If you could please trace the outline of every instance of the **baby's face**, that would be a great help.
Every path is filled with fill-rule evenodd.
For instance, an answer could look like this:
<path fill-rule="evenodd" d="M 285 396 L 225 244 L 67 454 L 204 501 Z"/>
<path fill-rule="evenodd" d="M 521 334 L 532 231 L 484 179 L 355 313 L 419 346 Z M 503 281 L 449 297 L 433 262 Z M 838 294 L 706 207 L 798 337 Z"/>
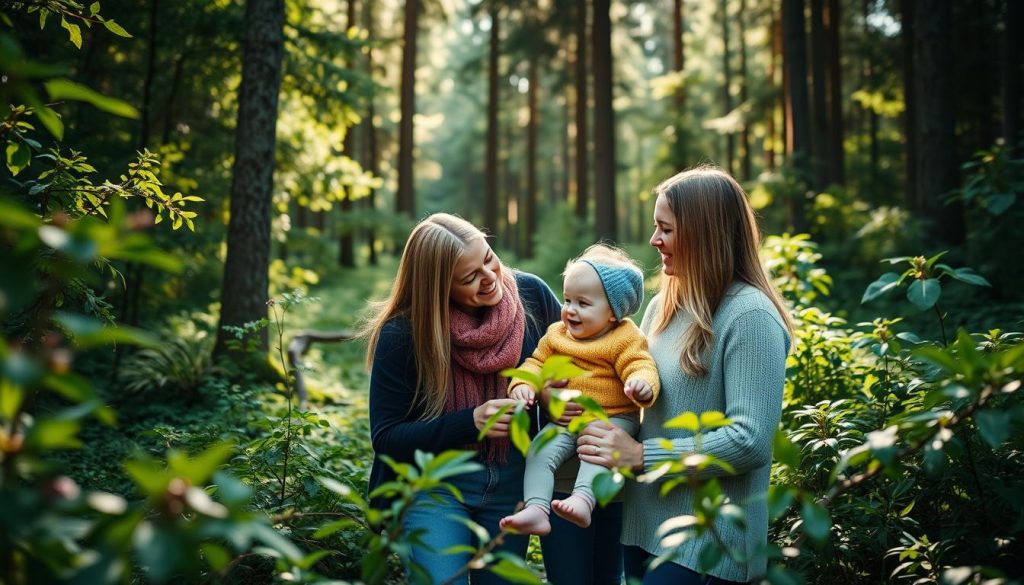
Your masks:
<path fill-rule="evenodd" d="M 564 300 L 561 311 L 561 319 L 571 336 L 576 339 L 591 339 L 600 337 L 609 331 L 616 322 L 601 281 L 593 267 L 583 262 L 578 262 L 569 268 L 564 278 Z"/>

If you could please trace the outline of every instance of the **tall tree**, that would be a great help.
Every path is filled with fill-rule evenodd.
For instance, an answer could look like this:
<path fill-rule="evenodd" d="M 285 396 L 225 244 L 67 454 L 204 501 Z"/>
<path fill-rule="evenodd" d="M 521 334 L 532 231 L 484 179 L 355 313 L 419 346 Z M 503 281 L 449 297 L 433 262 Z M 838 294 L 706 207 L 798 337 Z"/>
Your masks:
<path fill-rule="evenodd" d="M 722 28 L 723 54 L 723 77 L 722 100 L 723 116 L 728 116 L 733 109 L 731 92 L 730 41 L 730 23 L 728 5 L 728 0 L 720 0 L 720 13 Z M 734 173 L 735 137 L 731 129 L 726 134 L 726 169 L 730 174 Z"/>
<path fill-rule="evenodd" d="M 770 91 L 764 144 L 765 168 L 771 170 L 775 168 L 776 145 L 783 141 L 777 141 L 776 120 L 779 96 L 784 96 L 784 92 L 778 91 L 776 77 L 777 64 L 782 55 L 782 38 L 781 23 L 774 1 L 770 5 L 770 24 L 769 28 L 770 42 L 770 53 L 766 72 L 766 76 Z"/>
<path fill-rule="evenodd" d="M 931 221 L 930 232 L 947 245 L 962 242 L 962 219 L 953 206 L 944 204 L 944 199 L 957 185 L 955 118 L 952 77 L 953 53 L 951 44 L 952 34 L 952 6 L 947 0 L 919 0 L 916 4 L 914 18 L 914 86 L 917 105 L 914 128 L 917 140 L 917 190 L 924 214 Z"/>
<path fill-rule="evenodd" d="M 338 260 L 341 267 L 355 267 L 354 232 L 351 226 L 342 225 L 338 240 L 339 248 L 339 255 Z M 344 155 L 354 160 L 358 158 L 355 152 L 355 127 L 350 126 L 346 131 L 343 143 L 343 151 Z M 343 189 L 343 198 L 341 202 L 341 213 L 343 220 L 351 218 L 353 203 L 354 186 Z M 347 5 L 346 22 L 349 30 L 356 28 L 356 0 L 348 0 Z M 355 70 L 355 63 L 347 64 L 351 69 Z"/>
<path fill-rule="evenodd" d="M 844 133 L 842 79 L 842 72 L 840 58 L 840 38 L 841 20 L 839 0 L 827 0 L 824 16 L 825 49 L 828 80 L 827 100 L 829 109 L 828 132 L 827 144 L 828 148 L 827 171 L 829 184 L 845 184 L 844 157 Z"/>
<path fill-rule="evenodd" d="M 787 87 L 786 114 L 787 132 L 787 154 L 795 171 L 801 181 L 807 181 L 811 178 L 810 157 L 810 117 L 807 84 L 806 38 L 804 10 L 804 0 L 782 0 L 782 15 L 784 38 L 784 65 Z M 788 221 L 791 227 L 798 232 L 807 230 L 802 194 L 796 194 L 787 200 Z"/>
<path fill-rule="evenodd" d="M 679 76 L 683 75 L 685 64 L 684 25 L 685 12 L 684 9 L 684 0 L 673 0 L 673 41 L 672 45 L 673 69 Z M 686 89 L 681 80 L 675 91 L 674 98 L 675 106 L 677 110 L 676 115 L 681 117 L 686 101 Z M 677 131 L 677 139 L 680 139 L 679 134 Z"/>
<path fill-rule="evenodd" d="M 232 175 L 227 247 L 221 298 L 221 316 L 216 350 L 222 351 L 227 338 L 222 326 L 236 326 L 265 317 L 267 313 L 268 267 L 270 248 L 270 217 L 275 159 L 277 108 L 282 74 L 284 11 L 284 0 L 248 0 L 246 4 L 242 67 L 235 140 L 235 156 Z M 261 332 L 260 345 L 264 351 L 268 348 L 266 329 Z"/>
<path fill-rule="evenodd" d="M 588 86 L 587 43 L 588 5 L 587 0 L 576 0 L 575 37 L 575 126 L 576 133 L 575 142 L 576 216 L 583 221 L 588 217 L 589 193 L 589 175 L 588 152 L 589 148 L 588 131 Z"/>
<path fill-rule="evenodd" d="M 1002 61 L 1001 65 L 1002 83 L 1002 105 L 1003 115 L 1002 134 L 1006 144 L 1012 148 L 1018 148 L 1022 139 L 1021 131 L 1022 95 L 1022 81 L 1024 61 L 1024 20 L 1024 6 L 1017 0 L 1006 0 L 1002 46 Z"/>
<path fill-rule="evenodd" d="M 370 81 L 371 92 L 367 99 L 367 114 L 363 126 L 364 134 L 363 145 L 364 149 L 363 166 L 374 177 L 379 176 L 379 151 L 375 121 L 376 114 L 375 97 L 376 85 L 373 81 L 374 61 L 374 49 L 372 44 L 367 46 L 365 63 L 367 76 Z M 364 7 L 363 14 L 364 25 L 368 38 L 373 39 L 375 27 L 374 2 L 367 2 Z M 377 242 L 375 229 L 371 224 L 366 234 L 369 251 L 368 263 L 374 267 L 378 263 L 376 246 Z M 366 208 L 372 212 L 376 209 L 376 190 L 372 185 L 364 201 Z"/>
<path fill-rule="evenodd" d="M 917 102 L 915 85 L 916 73 L 914 51 L 916 31 L 915 14 L 917 10 L 915 0 L 900 0 L 902 65 L 903 69 L 904 109 L 903 119 L 905 146 L 905 198 L 907 207 L 918 212 L 922 207 L 918 193 L 917 174 L 917 135 L 916 128 Z M 864 16 L 866 28 L 869 11 L 869 0 L 865 0 Z M 875 149 L 872 156 L 877 156 L 877 133 L 875 133 Z"/>
<path fill-rule="evenodd" d="M 532 258 L 534 254 L 533 245 L 533 237 L 537 228 L 537 153 L 539 119 L 538 96 L 540 81 L 538 61 L 540 57 L 536 54 L 532 54 L 529 59 L 528 66 L 529 85 L 528 92 L 528 109 L 529 115 L 527 131 L 527 167 L 526 188 L 524 194 L 522 212 L 525 233 L 522 248 L 525 257 Z"/>
<path fill-rule="evenodd" d="M 496 233 L 498 226 L 498 141 L 499 123 L 498 119 L 499 95 L 500 19 L 500 8 L 493 3 L 489 15 L 491 23 L 489 39 L 488 93 L 487 110 L 487 128 L 484 178 L 485 182 L 484 197 L 484 226 L 491 234 Z"/>
<path fill-rule="evenodd" d="M 813 185 L 818 190 L 824 189 L 828 183 L 825 162 L 828 157 L 827 128 L 828 128 L 827 83 L 825 67 L 824 0 L 811 0 L 811 45 L 810 49 L 812 70 L 812 100 L 811 104 L 812 120 L 811 144 L 813 175 Z"/>
<path fill-rule="evenodd" d="M 415 95 L 415 76 L 420 5 L 421 0 L 406 0 L 404 8 L 404 21 L 400 101 L 399 145 L 398 186 L 396 197 L 396 212 L 411 219 L 415 218 L 414 177 L 413 170 Z"/>
<path fill-rule="evenodd" d="M 597 238 L 616 239 L 616 161 L 615 150 L 616 146 L 615 113 L 613 107 L 613 64 L 611 46 L 610 0 L 593 0 L 594 95 L 595 209 L 595 228 Z"/>
<path fill-rule="evenodd" d="M 740 137 L 740 147 L 742 152 L 741 165 L 741 176 L 743 180 L 748 181 L 752 178 L 752 160 L 750 150 L 750 127 L 751 123 L 748 104 L 749 94 L 748 64 L 747 55 L 746 34 L 747 0 L 740 0 L 740 7 L 737 16 L 738 28 L 738 49 L 740 61 L 739 69 L 740 87 L 740 102 L 743 106 L 744 110 L 743 124 Z"/>

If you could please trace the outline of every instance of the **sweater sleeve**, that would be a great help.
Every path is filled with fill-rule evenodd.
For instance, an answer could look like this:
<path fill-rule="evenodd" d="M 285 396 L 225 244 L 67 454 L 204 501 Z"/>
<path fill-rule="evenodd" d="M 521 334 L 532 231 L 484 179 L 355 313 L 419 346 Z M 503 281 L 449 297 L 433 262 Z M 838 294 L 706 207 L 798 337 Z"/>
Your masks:
<path fill-rule="evenodd" d="M 701 453 L 711 455 L 730 464 L 738 475 L 771 463 L 774 433 L 780 421 L 788 338 L 785 331 L 773 315 L 762 309 L 755 309 L 738 316 L 723 338 L 725 416 L 733 421 L 731 425 L 717 428 L 703 434 Z M 677 460 L 685 454 L 697 452 L 693 436 L 669 440 L 670 446 L 657 439 L 644 440 L 644 469 L 649 472 L 664 462 Z M 719 467 L 711 465 L 699 475 L 705 477 L 731 475 Z"/>
<path fill-rule="evenodd" d="M 417 420 L 422 407 L 416 400 L 416 374 L 415 359 L 408 327 L 392 321 L 385 325 L 381 332 L 376 346 L 369 384 L 369 414 L 372 446 L 377 455 L 387 455 L 399 461 L 413 461 L 416 449 L 436 453 L 449 449 L 459 448 L 476 442 L 478 432 L 473 419 L 473 408 L 468 408 L 444 414 L 431 420 Z"/>
<path fill-rule="evenodd" d="M 634 401 L 638 406 L 646 408 L 652 405 L 660 393 L 660 380 L 656 364 L 649 352 L 646 338 L 635 328 L 634 335 L 630 335 L 627 344 L 618 355 L 615 362 L 616 374 L 624 383 L 632 379 L 639 379 L 645 381 L 651 388 L 653 392 L 651 399 L 644 402 Z"/>

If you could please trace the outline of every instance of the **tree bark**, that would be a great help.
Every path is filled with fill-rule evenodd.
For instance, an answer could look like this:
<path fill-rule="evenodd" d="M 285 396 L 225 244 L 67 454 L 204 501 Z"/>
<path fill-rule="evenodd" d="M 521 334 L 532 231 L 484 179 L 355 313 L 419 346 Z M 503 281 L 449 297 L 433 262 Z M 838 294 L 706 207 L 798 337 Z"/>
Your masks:
<path fill-rule="evenodd" d="M 491 24 L 489 50 L 487 121 L 486 147 L 484 177 L 485 181 L 484 198 L 484 227 L 487 233 L 495 234 L 498 226 L 498 136 L 499 128 L 498 117 L 499 95 L 499 78 L 500 32 L 499 28 L 500 16 L 498 9 L 494 8 L 490 13 Z"/>
<path fill-rule="evenodd" d="M 575 142 L 576 214 L 578 218 L 585 221 L 588 216 L 589 193 L 588 120 L 588 92 L 587 39 L 588 5 L 587 0 L 576 0 L 576 15 L 575 30 L 576 44 L 575 89 L 575 122 L 576 136 Z"/>
<path fill-rule="evenodd" d="M 284 10 L 284 0 L 247 0 L 246 9 L 241 81 L 239 96 L 227 242 L 227 250 L 221 298 L 221 314 L 217 350 L 222 352 L 227 337 L 222 326 L 237 326 L 267 317 L 268 267 L 270 248 L 270 217 L 275 159 L 277 108 L 282 73 Z M 265 351 L 267 347 L 267 336 L 265 328 L 260 335 L 260 348 Z"/>
<path fill-rule="evenodd" d="M 807 85 L 806 37 L 803 0 L 783 0 L 784 60 L 784 68 L 787 79 L 786 121 L 787 125 L 787 153 L 800 182 L 809 182 L 811 178 L 810 157 L 810 120 Z M 788 222 L 791 228 L 799 233 L 807 230 L 802 193 L 787 199 Z"/>
<path fill-rule="evenodd" d="M 829 153 L 827 167 L 829 184 L 845 184 L 844 153 L 844 132 L 842 78 L 840 58 L 840 41 L 841 19 L 839 0 L 827 0 L 824 22 L 825 44 L 828 75 L 828 91 L 827 98 L 829 110 L 828 141 L 827 141 Z"/>
<path fill-rule="evenodd" d="M 917 186 L 917 134 L 915 126 L 917 103 L 915 85 L 916 70 L 914 57 L 916 0 L 900 0 L 902 30 L 901 35 L 904 98 L 905 103 L 903 120 L 905 144 L 905 173 L 906 177 L 905 196 L 908 209 L 919 212 L 922 208 L 922 203 L 918 195 Z M 868 11 L 868 0 L 865 0 L 865 19 Z"/>
<path fill-rule="evenodd" d="M 404 24 L 400 100 L 399 148 L 398 189 L 396 196 L 396 212 L 410 219 L 415 219 L 414 172 L 413 168 L 415 95 L 415 77 L 420 0 L 406 0 L 404 11 Z"/>
<path fill-rule="evenodd" d="M 731 81 L 730 52 L 728 0 L 720 0 L 720 14 L 722 26 L 723 54 L 723 79 L 722 100 L 723 116 L 727 116 L 733 110 L 731 95 Z M 725 134 L 726 142 L 726 170 L 732 175 L 735 171 L 735 135 L 730 131 Z"/>
<path fill-rule="evenodd" d="M 738 41 L 738 47 L 740 59 L 740 102 L 744 107 L 748 108 L 747 102 L 749 98 L 748 83 L 748 71 L 746 37 L 746 22 L 747 12 L 746 0 L 740 0 L 740 9 L 737 15 L 737 20 L 739 28 Z M 740 137 L 740 147 L 742 152 L 741 165 L 741 176 L 744 181 L 749 181 L 752 177 L 752 159 L 750 151 L 750 129 L 751 117 L 748 110 L 744 112 L 743 125 Z"/>
<path fill-rule="evenodd" d="M 915 72 L 914 79 L 917 104 L 915 127 L 918 144 L 917 153 L 917 188 L 925 217 L 930 219 L 930 233 L 945 244 L 957 244 L 962 242 L 963 233 L 962 218 L 953 205 L 945 205 L 944 200 L 957 185 L 955 118 L 952 78 L 953 56 L 951 43 L 952 33 L 952 7 L 947 0 L 919 0 L 915 9 L 915 33 L 914 42 Z"/>
<path fill-rule="evenodd" d="M 351 214 L 353 207 L 353 197 L 354 187 L 344 188 L 344 197 L 340 204 L 343 225 L 341 227 L 338 241 L 339 245 L 339 265 L 344 268 L 350 268 L 355 267 L 354 232 L 351 226 L 345 226 L 344 221 L 351 218 Z M 356 128 L 354 125 L 347 127 L 343 144 L 343 154 L 353 160 L 359 160 L 355 150 L 355 139 Z M 356 27 L 356 0 L 347 0 L 347 27 L 351 29 Z M 348 64 L 350 69 L 355 70 L 357 64 L 353 62 Z"/>
<path fill-rule="evenodd" d="M 527 172 L 525 198 L 523 202 L 524 238 L 522 249 L 525 257 L 530 258 L 534 257 L 533 238 L 536 232 L 537 196 L 537 145 L 539 121 L 538 94 L 540 80 L 539 78 L 538 55 L 531 55 L 529 62 L 529 79 L 528 102 L 529 119 L 527 131 Z"/>
<path fill-rule="evenodd" d="M 767 82 L 771 92 L 768 101 L 766 127 L 766 135 L 764 143 L 765 169 L 774 170 L 775 166 L 776 144 L 783 142 L 777 141 L 776 128 L 777 104 L 779 97 L 783 95 L 776 82 L 776 75 L 777 63 L 782 52 L 781 23 L 773 1 L 770 10 L 770 53 L 766 73 Z"/>
<path fill-rule="evenodd" d="M 610 0 L 594 0 L 593 33 L 594 67 L 595 203 L 595 230 L 597 239 L 616 240 L 616 190 L 615 115 L 613 107 L 613 66 L 611 46 Z"/>
<path fill-rule="evenodd" d="M 1002 106 L 1003 111 L 1002 134 L 1006 145 L 1015 151 L 1019 149 L 1021 140 L 1024 138 L 1021 134 L 1022 90 L 1022 63 L 1024 63 L 1024 25 L 1024 7 L 1019 0 L 1006 0 L 1005 6 L 1004 29 L 1002 43 Z"/>
<path fill-rule="evenodd" d="M 364 167 L 374 177 L 379 176 L 379 152 L 375 122 L 376 113 L 375 108 L 375 85 L 368 99 L 366 120 L 364 124 Z M 376 246 L 377 239 L 375 230 L 371 223 L 366 235 L 369 252 L 368 262 L 372 266 L 376 266 L 378 262 Z M 375 20 L 373 9 L 373 1 L 366 3 L 363 13 L 364 22 L 368 38 L 374 39 Z M 366 73 L 373 85 L 374 66 L 373 49 L 372 45 L 367 48 L 365 64 L 366 64 Z M 371 211 L 376 210 L 376 188 L 370 187 L 368 195 L 365 201 L 365 206 Z"/>
<path fill-rule="evenodd" d="M 812 127 L 811 162 L 813 167 L 814 187 L 819 191 L 824 189 L 828 183 L 825 162 L 829 157 L 827 137 L 828 121 L 828 112 L 826 94 L 825 52 L 823 4 L 825 0 L 811 0 L 811 46 L 810 50 L 812 67 Z"/>
<path fill-rule="evenodd" d="M 673 0 L 673 71 L 680 75 L 684 72 L 685 62 L 684 27 L 684 0 Z M 674 96 L 675 107 L 677 108 L 676 116 L 680 117 L 685 106 L 686 96 L 686 88 L 681 82 L 677 87 Z M 677 140 L 679 136 L 677 132 Z"/>

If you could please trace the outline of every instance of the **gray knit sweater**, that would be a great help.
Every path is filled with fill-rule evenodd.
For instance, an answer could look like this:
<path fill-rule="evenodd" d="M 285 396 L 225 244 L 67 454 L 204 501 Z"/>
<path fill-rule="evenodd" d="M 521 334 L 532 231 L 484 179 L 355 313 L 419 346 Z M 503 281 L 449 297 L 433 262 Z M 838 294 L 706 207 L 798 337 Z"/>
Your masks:
<path fill-rule="evenodd" d="M 769 297 L 747 283 L 732 284 L 713 318 L 713 341 L 707 359 L 708 375 L 697 378 L 686 375 L 679 366 L 680 351 L 679 342 L 692 320 L 688 314 L 678 313 L 663 333 L 651 335 L 654 311 L 661 299 L 659 294 L 652 299 L 640 327 L 649 337 L 649 345 L 660 374 L 662 393 L 653 406 L 646 410 L 638 439 L 644 443 L 644 472 L 695 450 L 691 432 L 679 429 L 663 429 L 664 422 L 684 412 L 723 411 L 734 423 L 705 433 L 701 451 L 729 462 L 737 474 L 730 476 L 716 466 L 706 473 L 718 476 L 723 490 L 732 502 L 746 508 L 747 531 L 723 524 L 718 527 L 721 536 L 731 549 L 745 551 L 748 562 L 736 562 L 727 555 L 708 574 L 731 581 L 751 581 L 765 574 L 766 559 L 759 553 L 766 542 L 768 519 L 764 495 L 768 491 L 774 433 L 779 423 L 789 339 L 784 323 Z M 656 532 L 661 523 L 678 515 L 693 514 L 693 492 L 681 486 L 663 498 L 659 497 L 660 483 L 629 482 L 626 487 L 622 542 L 661 556 L 665 551 Z M 696 570 L 700 551 L 711 536 L 687 540 L 672 556 L 673 562 Z M 666 449 L 658 439 L 669 438 L 673 449 Z"/>

